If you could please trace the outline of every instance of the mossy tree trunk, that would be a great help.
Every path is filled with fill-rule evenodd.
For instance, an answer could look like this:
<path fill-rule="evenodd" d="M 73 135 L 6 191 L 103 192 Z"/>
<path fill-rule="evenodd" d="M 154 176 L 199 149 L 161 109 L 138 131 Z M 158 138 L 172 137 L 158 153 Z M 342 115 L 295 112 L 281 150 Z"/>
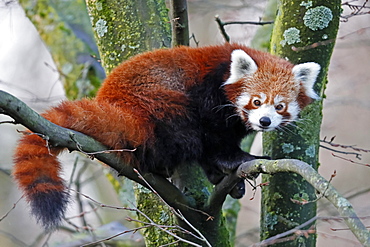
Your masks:
<path fill-rule="evenodd" d="M 100 1 L 86 0 L 87 7 L 100 54 L 100 58 L 107 74 L 114 68 L 123 61 L 137 54 L 154 49 L 169 47 L 171 46 L 171 36 L 170 23 L 167 10 L 164 1 L 128 0 L 110 0 Z M 141 186 L 135 186 L 136 203 L 139 210 L 158 224 L 169 225 L 174 225 L 174 219 L 169 209 L 161 202 L 157 196 Z M 143 232 L 147 246 L 153 246 L 165 244 L 175 241 L 170 235 L 152 227 L 153 228 L 146 228 Z M 128 194 L 122 191 L 130 190 L 125 187 L 133 184 L 124 179 L 115 183 L 117 191 Z M 140 220 L 147 221 L 142 215 L 138 215 Z"/>
<path fill-rule="evenodd" d="M 170 23 L 167 10 L 163 0 L 154 1 L 140 0 L 104 0 L 100 1 L 90 0 L 86 0 L 88 10 L 104 68 L 108 74 L 115 67 L 123 61 L 138 53 L 159 48 L 171 46 Z"/>
<path fill-rule="evenodd" d="M 149 1 L 139 0 L 135 1 L 121 0 L 108 0 L 100 2 L 90 0 L 86 0 L 87 5 L 103 65 L 108 74 L 116 66 L 124 60 L 139 53 L 157 48 L 170 47 L 170 23 L 164 1 Z M 186 204 L 181 205 L 181 212 L 190 223 L 201 232 L 212 245 L 223 247 L 230 246 L 229 233 L 226 227 L 221 208 L 216 206 L 217 210 L 210 206 L 209 198 L 211 187 L 199 165 L 185 164 L 183 169 L 179 169 L 174 179 L 175 183 L 186 199 Z M 157 196 L 141 186 L 137 186 L 137 207 L 147 216 L 158 224 L 171 226 L 177 224 L 190 231 L 195 232 L 187 223 L 178 219 L 176 223 L 172 212 L 159 200 Z M 173 243 L 177 240 L 157 228 L 152 227 L 144 232 L 147 246 L 157 246 Z M 176 22 L 181 31 L 177 36 L 183 37 L 176 41 L 175 45 L 187 45 L 188 39 L 186 9 L 186 1 L 173 1 L 173 4 L 181 3 L 180 8 L 173 6 L 174 10 L 182 14 Z M 182 237 L 189 239 L 202 245 L 206 242 L 184 235 Z M 166 199 L 172 195 L 161 195 Z M 141 220 L 148 221 L 143 216 Z M 181 246 L 187 244 L 181 242 Z M 211 221 L 208 216 L 213 217 Z"/>
<path fill-rule="evenodd" d="M 323 93 L 327 80 L 326 75 L 338 29 L 341 4 L 340 0 L 327 0 L 299 1 L 281 0 L 274 26 L 271 42 L 271 53 L 288 59 L 293 63 L 315 62 L 321 64 L 321 71 L 314 89 L 323 97 Z M 305 181 L 301 177 L 291 173 L 280 173 L 273 175 L 263 175 L 263 182 L 269 182 L 269 186 L 265 186 L 262 192 L 261 238 L 265 239 L 286 231 L 309 220 L 316 215 L 316 204 L 312 202 L 307 204 L 294 203 L 291 199 L 304 202 L 313 200 L 316 198 L 314 189 Z M 301 119 L 296 123 L 296 127 L 290 127 L 280 132 L 265 133 L 263 137 L 264 154 L 270 156 L 274 159 L 291 158 L 302 160 L 317 169 L 318 165 L 319 139 L 322 116 L 322 100 L 318 100 L 306 108 L 301 114 Z M 311 234 L 309 238 L 299 237 L 295 240 L 288 243 L 274 245 L 279 246 L 315 246 L 316 236 Z"/>

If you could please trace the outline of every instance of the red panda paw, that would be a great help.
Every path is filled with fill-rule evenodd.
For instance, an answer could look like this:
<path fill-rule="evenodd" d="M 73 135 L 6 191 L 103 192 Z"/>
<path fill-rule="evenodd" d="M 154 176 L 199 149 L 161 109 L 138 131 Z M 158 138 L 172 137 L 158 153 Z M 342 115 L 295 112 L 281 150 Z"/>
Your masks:
<path fill-rule="evenodd" d="M 245 194 L 245 186 L 244 179 L 241 179 L 232 189 L 229 194 L 232 198 L 237 199 L 238 199 L 242 198 Z"/>

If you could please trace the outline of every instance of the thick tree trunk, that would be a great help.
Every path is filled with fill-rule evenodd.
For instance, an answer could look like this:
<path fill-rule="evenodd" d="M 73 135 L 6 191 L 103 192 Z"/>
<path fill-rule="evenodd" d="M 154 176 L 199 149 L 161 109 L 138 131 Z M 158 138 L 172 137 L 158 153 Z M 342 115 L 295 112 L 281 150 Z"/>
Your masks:
<path fill-rule="evenodd" d="M 159 48 L 171 46 L 170 24 L 166 7 L 163 0 L 155 1 L 138 0 L 134 1 L 126 0 L 107 0 L 99 2 L 91 0 L 86 0 L 88 10 L 99 49 L 102 62 L 104 67 L 108 73 L 119 64 L 132 56 L 142 52 Z"/>
<path fill-rule="evenodd" d="M 107 73 L 124 60 L 138 53 L 157 48 L 170 47 L 170 24 L 165 6 L 163 1 L 145 1 L 141 0 L 135 1 L 121 0 L 117 1 L 107 0 L 103 3 L 90 0 L 86 0 L 95 35 L 99 49 L 102 62 Z M 216 211 L 208 203 L 211 188 L 209 183 L 200 167 L 196 165 L 186 164 L 178 172 L 178 178 L 174 179 L 175 183 L 184 194 L 187 200 L 186 205 L 182 205 L 181 213 L 192 226 L 178 218 L 176 224 L 173 213 L 159 200 L 158 196 L 141 187 L 137 188 L 137 207 L 149 218 L 158 224 L 171 226 L 177 224 L 199 236 L 192 227 L 196 228 L 209 242 L 213 246 L 230 247 L 229 234 L 222 214 L 221 207 Z M 172 243 L 177 240 L 156 227 L 149 227 L 144 232 L 147 246 L 158 246 Z M 173 7 L 177 12 L 181 12 L 181 17 L 176 21 L 175 25 L 181 25 L 180 31 L 176 37 L 181 36 L 175 45 L 187 45 L 188 35 L 185 10 L 183 8 Z M 180 236 L 203 246 L 210 246 L 204 241 L 193 238 L 186 233 Z M 169 199 L 172 195 L 161 195 L 165 199 Z M 180 203 L 174 199 L 171 205 Z M 139 219 L 148 221 L 144 216 Z M 182 246 L 186 246 L 185 242 L 180 242 Z M 209 216 L 206 212 L 212 212 Z"/>
<path fill-rule="evenodd" d="M 166 7 L 164 1 L 126 0 L 108 0 L 100 2 L 86 0 L 87 7 L 97 43 L 100 53 L 100 57 L 107 74 L 114 68 L 123 61 L 137 54 L 150 50 L 171 46 L 170 24 Z M 169 209 L 161 202 L 157 196 L 141 186 L 135 189 L 137 207 L 148 217 L 159 224 L 170 225 L 174 225 L 174 218 Z M 169 243 L 175 241 L 171 236 L 155 227 L 150 227 L 143 230 L 147 246 L 155 246 Z M 119 191 L 123 191 L 127 190 L 125 181 L 121 179 Z M 142 215 L 138 215 L 139 219 L 147 223 L 147 219 Z"/>
<path fill-rule="evenodd" d="M 275 24 L 271 42 L 271 52 L 281 57 L 287 58 L 293 63 L 316 62 L 320 64 L 322 69 L 314 89 L 322 96 L 325 87 L 327 71 L 337 33 L 341 8 L 339 0 L 326 1 L 322 0 L 317 0 L 304 2 L 300 1 L 281 0 Z M 314 217 L 316 213 L 316 206 L 314 202 L 302 205 L 292 201 L 314 200 L 316 198 L 314 189 L 301 177 L 290 173 L 263 176 L 263 182 L 269 182 L 269 186 L 265 186 L 262 193 L 261 238 L 265 239 L 288 230 Z M 322 118 L 322 100 L 318 100 L 305 109 L 301 114 L 301 119 L 296 123 L 297 127 L 291 127 L 282 131 L 264 134 L 263 141 L 264 153 L 274 159 L 291 158 L 302 160 L 317 169 L 318 165 L 319 137 Z M 305 246 L 315 246 L 316 236 L 311 234 L 309 238 L 300 237 L 290 243 L 276 244 L 276 246 L 300 246 L 303 242 Z"/>

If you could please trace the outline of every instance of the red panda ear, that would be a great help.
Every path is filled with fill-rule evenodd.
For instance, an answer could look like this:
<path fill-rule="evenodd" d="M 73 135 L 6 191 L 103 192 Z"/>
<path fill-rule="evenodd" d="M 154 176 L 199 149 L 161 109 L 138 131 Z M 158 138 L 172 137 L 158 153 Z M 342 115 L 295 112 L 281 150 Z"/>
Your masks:
<path fill-rule="evenodd" d="M 304 89 L 306 95 L 311 98 L 314 99 L 318 99 L 320 98 L 315 92 L 313 89 L 315 82 L 320 71 L 320 65 L 316 63 L 312 62 L 308 62 L 308 63 L 299 64 L 294 66 L 292 70 L 292 72 L 296 81 L 300 82 L 300 83 Z"/>
<path fill-rule="evenodd" d="M 237 81 L 243 77 L 250 75 L 257 71 L 257 66 L 253 59 L 245 52 L 243 50 L 237 49 L 239 50 L 234 50 L 231 54 L 230 76 L 226 82 L 224 83 L 227 84 L 231 84 Z"/>

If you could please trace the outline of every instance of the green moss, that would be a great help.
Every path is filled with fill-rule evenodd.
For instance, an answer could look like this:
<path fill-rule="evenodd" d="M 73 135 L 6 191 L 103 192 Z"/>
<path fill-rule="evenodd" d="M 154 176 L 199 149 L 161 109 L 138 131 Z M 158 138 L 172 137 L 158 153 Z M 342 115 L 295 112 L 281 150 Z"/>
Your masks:
<path fill-rule="evenodd" d="M 324 39 L 335 39 L 339 22 L 340 0 L 327 2 L 317 0 L 307 1 L 297 1 L 281 0 L 271 40 L 271 52 L 296 64 L 311 61 L 321 64 L 322 70 L 315 85 L 315 90 L 322 96 L 326 81 L 326 74 L 332 50 L 334 44 L 296 51 L 291 46 L 306 48 Z M 290 199 L 294 198 L 315 199 L 315 192 L 312 188 L 301 176 L 291 173 L 278 173 L 273 175 L 263 175 L 263 182 L 269 182 L 269 186 L 264 186 L 262 194 L 261 225 L 262 239 L 276 235 L 289 229 L 294 225 L 302 223 L 314 216 L 316 207 L 314 203 L 303 205 L 293 203 Z M 291 158 L 302 160 L 316 168 L 318 164 L 318 155 L 321 119 L 322 101 L 318 100 L 304 109 L 300 114 L 301 118 L 296 124 L 296 128 L 291 126 L 279 133 L 270 132 L 263 135 L 263 144 L 264 154 L 270 156 L 274 159 Z M 278 216 L 279 221 L 273 229 L 268 229 L 269 225 L 265 222 L 269 214 Z M 306 246 L 314 246 L 316 237 L 312 236 L 308 240 L 304 238 Z M 299 246 L 299 242 L 291 242 L 283 246 Z M 323 6 L 320 8 L 312 8 L 312 6 Z M 323 8 L 324 3 L 327 7 Z"/>
<path fill-rule="evenodd" d="M 101 11 L 103 9 L 102 4 L 101 2 L 96 2 L 96 10 Z"/>
<path fill-rule="evenodd" d="M 100 55 L 104 66 L 107 72 L 111 71 L 115 67 L 124 60 L 132 56 L 145 51 L 170 45 L 170 23 L 168 17 L 168 13 L 163 1 L 134 1 L 122 0 L 118 1 L 110 0 L 106 0 L 103 4 L 88 2 L 88 8 L 94 30 L 100 50 Z M 119 9 L 114 6 L 121 6 Z"/>
<path fill-rule="evenodd" d="M 95 69 L 86 64 L 81 64 L 79 58 L 85 54 L 95 54 L 93 46 L 89 41 L 83 40 L 75 34 L 76 26 L 79 32 L 83 32 L 87 37 L 93 38 L 90 22 L 86 10 L 86 6 L 84 0 L 74 0 L 56 1 L 46 0 L 28 1 L 22 0 L 21 3 L 27 15 L 36 27 L 41 37 L 47 46 L 58 68 L 62 73 L 60 79 L 63 81 L 66 92 L 69 99 L 74 99 L 89 95 L 93 96 L 100 85 L 103 75 L 97 75 Z"/>
<path fill-rule="evenodd" d="M 137 215 L 138 219 L 144 222 L 148 222 L 148 218 L 153 220 L 156 224 L 161 225 L 177 225 L 173 217 L 171 217 L 171 212 L 168 208 L 158 197 L 158 196 L 151 192 L 143 194 L 143 190 L 136 190 L 137 200 L 137 206 L 141 211 L 145 212 L 145 216 L 141 214 Z M 168 234 L 163 232 L 164 231 L 156 227 L 152 226 L 152 227 L 143 228 L 142 232 L 145 237 L 145 242 L 146 246 L 151 247 L 159 246 L 174 242 L 175 238 Z"/>

